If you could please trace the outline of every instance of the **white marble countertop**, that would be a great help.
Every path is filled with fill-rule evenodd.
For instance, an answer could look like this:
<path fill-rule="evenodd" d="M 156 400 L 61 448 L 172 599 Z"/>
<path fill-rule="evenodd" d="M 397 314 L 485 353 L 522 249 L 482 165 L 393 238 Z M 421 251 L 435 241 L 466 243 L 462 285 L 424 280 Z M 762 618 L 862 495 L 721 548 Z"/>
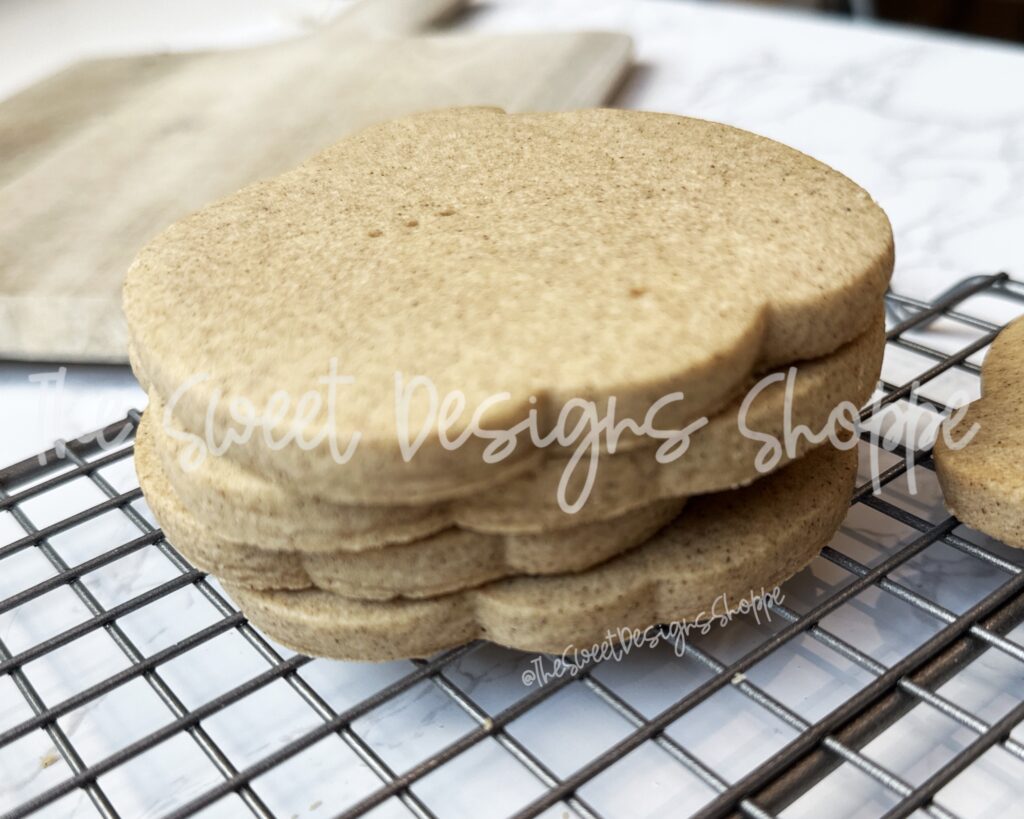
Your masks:
<path fill-rule="evenodd" d="M 1024 49 L 990 42 L 766 9 L 713 3 L 506 0 L 485 4 L 459 22 L 462 30 L 617 29 L 635 37 L 639 65 L 617 104 L 718 119 L 780 139 L 833 165 L 869 189 L 891 216 L 897 238 L 896 292 L 928 299 L 968 274 L 1004 270 L 1024 279 Z M 333 12 L 338 0 L 184 0 L 175 4 L 121 0 L 9 0 L 0 6 L 0 94 L 9 93 L 76 58 L 95 54 L 252 43 L 300 32 Z M 99 428 L 145 400 L 124 368 L 71 367 L 60 399 L 39 381 L 58 366 L 0 364 L 0 466 L 40 451 L 54 440 Z M 671 734 L 722 773 L 738 776 L 764 752 L 793 738 L 791 727 L 737 704 L 739 694 L 729 689 L 673 727 Z M 661 754 L 636 753 L 587 789 L 587 798 L 612 817 L 684 815 L 707 799 L 708 788 Z M 398 770 L 473 726 L 435 687 L 423 684 L 359 721 L 354 728 Z M 555 773 L 564 774 L 629 730 L 589 693 L 557 698 L 516 725 L 516 735 L 536 749 Z M 281 815 L 319 816 L 375 781 L 349 750 L 338 742 L 264 778 L 261 793 Z M 460 784 L 435 776 L 422 784 L 422 796 L 443 816 L 502 815 L 502 806 L 536 795 L 539 785 L 490 741 L 465 757 Z M 125 815 L 158 815 L 177 799 L 218 781 L 190 741 L 180 736 L 153 761 L 105 776 L 105 787 L 121 795 Z M 204 725 L 241 766 L 317 722 L 281 683 Z M 863 683 L 863 672 L 803 640 L 759 670 L 759 685 L 782 700 L 809 680 L 823 683 L 820 698 L 792 703 L 803 717 L 814 720 Z M 119 725 L 134 739 L 169 718 L 144 683 L 138 680 L 117 696 L 103 698 L 63 723 L 88 759 L 100 758 L 124 744 Z M 170 664 L 163 676 L 190 706 L 264 669 L 232 631 L 210 644 L 199 662 Z M 899 654 L 898 638 L 913 642 L 935 625 L 882 595 L 866 596 L 846 613 L 844 636 L 883 661 Z M 43 697 L 54 702 L 126 664 L 102 633 L 30 669 Z M 998 579 L 944 546 L 941 554 L 902 570 L 901 580 L 958 610 Z M 668 672 L 657 655 L 637 654 L 601 674 L 649 715 L 702 678 L 700 672 Z M 36 731 L 13 757 L 0 752 L 0 812 L 68 775 L 45 735 Z M 915 782 L 928 762 L 947 755 L 963 738 L 924 717 L 898 736 L 888 731 L 868 747 L 875 757 Z M 216 619 L 191 586 L 160 604 L 160 612 L 121 623 L 145 654 L 151 653 Z M 0 635 L 15 652 L 83 618 L 82 606 L 66 588 L 0 617 Z M 317 661 L 304 674 L 339 709 L 408 670 L 408 663 L 367 666 Z M 91 576 L 88 585 L 109 606 L 173 576 L 166 561 L 149 549 Z M 503 666 L 497 651 L 459 664 L 456 682 L 490 710 L 522 696 L 517 665 Z M 974 667 L 962 697 L 983 716 L 1024 693 L 1021 668 L 996 657 Z M 1000 787 L 1021 771 L 996 766 L 946 795 L 946 804 L 963 816 L 1011 815 L 1014 804 Z M 909 538 L 881 516 L 866 513 L 847 522 L 836 546 L 869 564 Z M 872 817 L 889 805 L 846 766 L 836 773 L 846 796 L 825 795 L 833 817 Z M 134 535 L 118 515 L 94 521 L 60 543 L 78 562 Z M 48 575 L 30 551 L 0 570 L 0 599 Z M 840 579 L 815 569 L 793 585 L 789 603 L 808 606 Z M 26 718 L 25 707 L 8 679 L 0 674 L 0 729 Z M 727 657 L 743 650 L 751 630 L 738 627 L 710 644 Z M 51 806 L 54 816 L 93 816 L 89 801 L 79 793 Z M 817 817 L 827 808 L 811 794 L 787 810 L 786 817 Z M 102 499 L 93 486 L 77 484 L 65 502 L 81 508 Z M 913 507 L 924 516 L 942 513 L 934 482 Z M 135 485 L 129 463 L 106 474 L 120 490 Z M 0 513 L 0 546 L 21 534 L 9 516 Z M 28 510 L 40 526 L 62 514 L 39 503 Z M 569 742 L 550 729 L 570 717 L 581 730 Z M 213 814 L 240 816 L 238 800 L 216 806 Z M 921 767 L 904 767 L 910 741 Z M 880 625 L 897 622 L 896 637 Z"/>

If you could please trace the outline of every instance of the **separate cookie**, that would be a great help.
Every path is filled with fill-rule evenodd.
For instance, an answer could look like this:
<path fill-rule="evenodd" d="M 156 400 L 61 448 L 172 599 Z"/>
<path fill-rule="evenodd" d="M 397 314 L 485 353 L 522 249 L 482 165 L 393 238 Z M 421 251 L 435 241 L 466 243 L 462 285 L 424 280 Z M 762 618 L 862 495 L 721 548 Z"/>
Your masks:
<path fill-rule="evenodd" d="M 168 480 L 196 520 L 227 539 L 273 549 L 316 551 L 310 546 L 331 537 L 339 549 L 359 549 L 417 540 L 452 526 L 486 533 L 537 533 L 616 518 L 664 500 L 723 490 L 747 484 L 761 475 L 757 457 L 766 440 L 742 434 L 738 422 L 743 396 L 709 419 L 709 424 L 694 435 L 688 451 L 677 461 L 660 465 L 651 446 L 600 456 L 596 481 L 586 503 L 574 514 L 566 514 L 558 504 L 558 487 L 568 458 L 547 458 L 539 468 L 476 495 L 440 504 L 379 506 L 339 504 L 280 486 L 224 457 L 207 456 L 197 467 L 189 466 L 189 438 L 171 417 L 170 433 L 163 427 L 165 407 L 154 392 L 144 422 L 159 454 Z M 868 332 L 830 356 L 799 363 L 791 392 L 790 427 L 804 425 L 816 433 L 827 427 L 830 413 L 844 401 L 857 408 L 869 399 L 877 383 L 884 347 L 884 322 L 879 308 L 876 324 Z M 783 442 L 785 435 L 786 383 L 776 381 L 757 396 L 745 418 L 750 430 Z M 578 497 L 586 469 L 577 469 L 567 493 L 570 500 Z M 792 454 L 799 458 L 811 447 L 806 437 L 799 438 Z M 778 467 L 789 461 L 789 452 L 783 452 Z"/>
<path fill-rule="evenodd" d="M 258 589 L 299 589 L 317 587 L 358 599 L 385 600 L 400 596 L 425 597 L 468 588 L 509 575 L 562 573 L 583 570 L 642 543 L 675 518 L 686 503 L 682 500 L 663 501 L 610 520 L 550 532 L 520 535 L 488 535 L 450 528 L 414 542 L 357 552 L 341 551 L 337 540 L 328 535 L 306 541 L 307 551 L 270 551 L 219 536 L 203 525 L 184 507 L 165 478 L 154 450 L 147 412 L 138 430 L 135 447 L 135 462 L 139 481 L 150 507 L 170 540 L 193 564 L 216 575 L 222 581 Z"/>
<path fill-rule="evenodd" d="M 982 366 L 982 397 L 973 403 L 958 424 L 947 422 L 935 445 L 935 464 L 947 507 L 962 522 L 1012 546 L 1024 549 L 1024 319 L 1019 319 L 1002 331 L 991 346 Z M 964 446 L 960 443 L 976 423 L 977 431 Z"/>
<path fill-rule="evenodd" d="M 424 600 L 377 603 L 355 601 L 324 591 L 257 591 L 227 584 L 226 589 L 251 622 L 285 645 L 305 653 L 346 659 L 377 660 L 421 656 L 480 637 L 522 650 L 560 652 L 571 646 L 583 649 L 604 640 L 608 631 L 644 628 L 652 624 L 711 616 L 724 600 L 733 602 L 770 589 L 804 567 L 823 547 L 844 518 L 855 479 L 856 451 L 838 451 L 826 446 L 747 488 L 692 500 L 676 521 L 643 545 L 587 571 L 574 574 L 501 580 L 472 590 Z"/>
<path fill-rule="evenodd" d="M 238 427 L 230 409 L 245 401 L 267 420 L 271 435 L 255 434 L 228 453 L 243 466 L 291 490 L 347 503 L 426 503 L 471 494 L 508 479 L 555 450 L 535 450 L 523 436 L 513 456 L 495 465 L 481 459 L 489 440 L 473 435 L 455 451 L 441 443 L 436 409 L 426 392 L 418 392 L 405 412 L 396 413 L 395 380 L 428 379 L 439 398 L 461 394 L 466 409 L 449 426 L 450 439 L 474 428 L 507 429 L 531 418 L 547 433 L 571 399 L 593 402 L 603 414 L 614 397 L 617 416 L 642 420 L 658 399 L 681 390 L 686 399 L 658 416 L 664 429 L 719 410 L 759 369 L 829 354 L 868 330 L 892 272 L 893 246 L 888 219 L 866 192 L 836 171 L 786 146 L 728 126 L 670 115 L 616 110 L 510 115 L 491 109 L 459 109 L 418 115 L 367 128 L 283 176 L 257 183 L 173 225 L 144 248 L 128 272 L 123 296 L 136 373 L 176 410 L 184 428 L 199 432 L 208 422 L 221 438 Z M 354 458 L 339 466 L 325 442 L 313 449 L 275 444 L 297 430 L 310 440 L 327 430 L 344 450 L 360 434 Z M 405 417 L 410 439 L 427 432 L 418 453 L 408 461 L 397 441 Z M 278 415 L 275 395 L 290 398 L 289 411 Z M 320 395 L 323 404 L 297 406 L 305 394 Z"/>

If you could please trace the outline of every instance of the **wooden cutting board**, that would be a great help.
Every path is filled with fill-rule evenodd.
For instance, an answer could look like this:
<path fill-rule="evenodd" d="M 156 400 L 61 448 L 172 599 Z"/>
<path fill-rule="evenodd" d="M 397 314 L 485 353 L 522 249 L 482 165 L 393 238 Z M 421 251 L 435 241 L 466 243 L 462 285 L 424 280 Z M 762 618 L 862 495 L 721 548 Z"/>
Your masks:
<path fill-rule="evenodd" d="M 630 65 L 631 43 L 626 35 L 599 32 L 466 36 L 446 32 L 414 33 L 461 5 L 461 0 L 362 0 L 325 29 L 300 39 L 244 50 L 94 60 L 76 65 L 0 104 L 0 358 L 27 360 L 125 362 L 126 334 L 120 307 L 120 280 L 135 254 L 151 237 L 178 218 L 253 181 L 287 170 L 356 128 L 412 112 L 455 105 L 495 105 L 510 111 L 567 109 L 602 105 L 621 81 Z"/>

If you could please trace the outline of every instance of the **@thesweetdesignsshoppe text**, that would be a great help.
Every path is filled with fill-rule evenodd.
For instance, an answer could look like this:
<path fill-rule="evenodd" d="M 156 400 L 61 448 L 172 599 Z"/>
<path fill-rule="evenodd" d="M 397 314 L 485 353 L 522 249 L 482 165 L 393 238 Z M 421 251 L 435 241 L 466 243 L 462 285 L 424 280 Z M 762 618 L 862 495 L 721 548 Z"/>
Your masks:
<path fill-rule="evenodd" d="M 541 686 L 566 676 L 576 677 L 594 664 L 601 662 L 619 662 L 636 649 L 653 649 L 664 643 L 669 645 L 677 657 L 684 657 L 690 635 L 707 635 L 712 629 L 725 627 L 738 616 L 751 615 L 757 624 L 771 621 L 773 608 L 782 604 L 785 597 L 780 587 L 776 586 L 769 590 L 749 591 L 746 595 L 734 599 L 725 594 L 718 595 L 708 609 L 691 618 L 640 628 L 624 626 L 607 629 L 602 640 L 587 646 L 567 645 L 559 654 L 534 656 L 521 675 L 521 682 L 528 687 Z"/>

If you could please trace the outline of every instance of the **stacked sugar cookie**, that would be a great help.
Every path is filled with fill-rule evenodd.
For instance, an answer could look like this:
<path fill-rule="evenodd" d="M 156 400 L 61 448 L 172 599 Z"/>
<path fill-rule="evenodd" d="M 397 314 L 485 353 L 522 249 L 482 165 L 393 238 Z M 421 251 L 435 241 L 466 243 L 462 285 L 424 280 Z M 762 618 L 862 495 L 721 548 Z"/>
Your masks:
<path fill-rule="evenodd" d="M 151 396 L 136 442 L 136 465 L 146 498 L 173 544 L 195 564 L 215 574 L 251 620 L 281 642 L 308 653 L 363 659 L 420 656 L 479 637 L 527 650 L 557 651 L 601 641 L 607 632 L 696 617 L 719 600 L 769 588 L 801 569 L 827 541 L 845 514 L 856 464 L 855 453 L 786 433 L 801 425 L 817 433 L 871 397 L 884 348 L 883 296 L 894 262 L 887 217 L 861 188 L 826 166 L 783 145 L 723 125 L 669 115 L 603 110 L 513 116 L 494 109 L 457 109 L 415 116 L 366 129 L 281 177 L 250 186 L 174 225 L 143 250 L 128 273 L 124 294 L 133 368 Z"/>

